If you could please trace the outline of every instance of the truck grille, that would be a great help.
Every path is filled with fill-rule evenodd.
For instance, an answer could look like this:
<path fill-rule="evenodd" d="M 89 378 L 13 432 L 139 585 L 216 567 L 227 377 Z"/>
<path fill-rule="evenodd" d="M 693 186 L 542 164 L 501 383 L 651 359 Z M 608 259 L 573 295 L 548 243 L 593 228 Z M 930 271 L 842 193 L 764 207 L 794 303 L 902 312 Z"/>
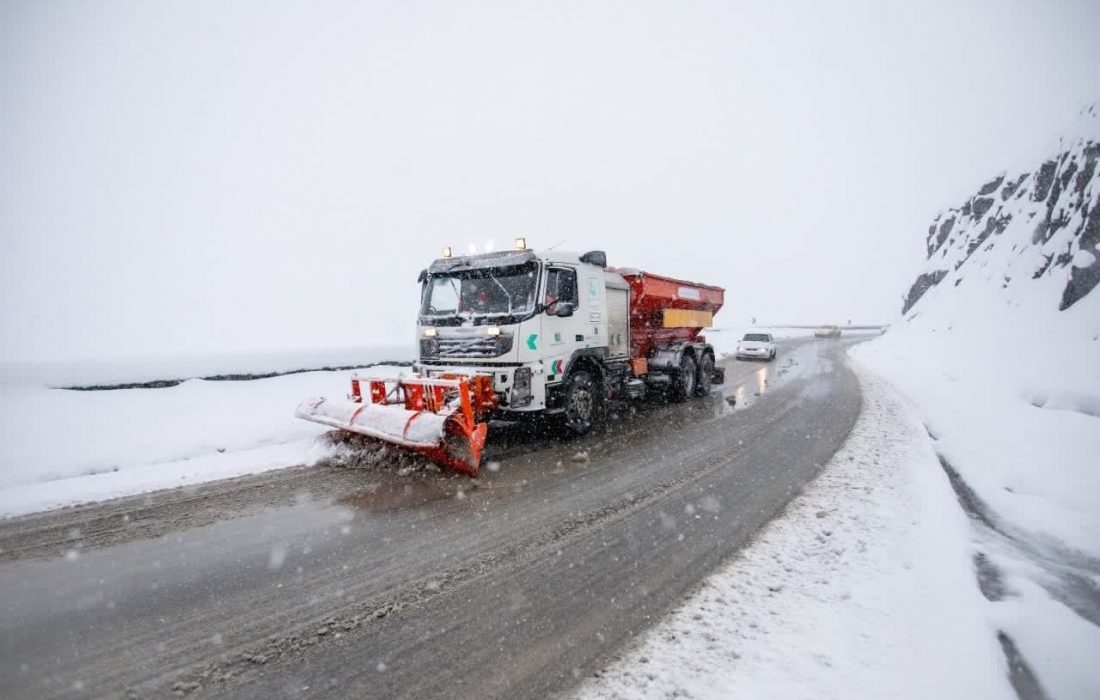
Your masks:
<path fill-rule="evenodd" d="M 466 359 L 479 358 L 491 358 L 498 357 L 510 351 L 512 347 L 512 336 L 503 334 L 499 336 L 450 337 L 442 337 L 431 339 L 422 339 L 420 345 L 421 359 L 458 358 Z"/>

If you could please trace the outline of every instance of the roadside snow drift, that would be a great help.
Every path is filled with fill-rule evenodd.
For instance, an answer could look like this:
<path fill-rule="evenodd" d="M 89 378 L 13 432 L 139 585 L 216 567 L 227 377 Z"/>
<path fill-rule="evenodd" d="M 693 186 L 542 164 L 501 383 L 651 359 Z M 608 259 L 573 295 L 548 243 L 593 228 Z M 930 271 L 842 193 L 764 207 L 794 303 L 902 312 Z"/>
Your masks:
<path fill-rule="evenodd" d="M 917 416 L 883 380 L 863 375 L 864 409 L 850 438 L 813 483 L 738 556 L 705 580 L 700 589 L 615 662 L 580 687 L 579 698 L 766 698 L 776 700 L 814 698 L 858 699 L 903 698 L 1013 698 L 994 628 L 982 611 L 982 596 L 970 570 L 966 516 L 956 508 L 951 490 Z"/>
<path fill-rule="evenodd" d="M 900 387 L 918 406 L 942 463 L 973 523 L 974 556 L 996 624 L 1035 669 L 1042 691 L 1055 698 L 1100 698 L 1100 671 L 1094 662 L 1100 652 L 1100 292 L 1095 291 L 1100 278 L 1100 114 L 1095 107 L 1085 111 L 1075 129 L 1049 157 L 1029 172 L 1001 174 L 983 186 L 972 199 L 937 216 L 928 232 L 926 268 L 913 285 L 904 303 L 905 317 L 883 337 L 856 349 L 854 355 Z"/>
<path fill-rule="evenodd" d="M 349 391 L 351 371 L 315 371 L 248 381 L 207 381 L 194 378 L 166 388 L 77 391 L 51 388 L 27 380 L 0 384 L 0 423 L 5 450 L 0 454 L 0 516 L 21 514 L 79 502 L 97 500 L 228 477 L 275 468 L 314 463 L 330 451 L 316 440 L 327 428 L 294 418 L 295 407 L 306 397 L 319 394 L 342 398 Z M 393 366 L 374 366 L 363 374 L 394 376 L 407 369 Z"/>
<path fill-rule="evenodd" d="M 907 317 L 880 339 L 855 351 L 857 356 L 895 381 L 922 406 L 941 452 L 996 513 L 1020 527 L 1053 538 L 1070 547 L 1100 558 L 1100 339 L 1100 293 L 1093 292 L 1100 277 L 1100 115 L 1093 109 L 1084 114 L 1076 135 L 1063 141 L 1063 148 L 1030 173 L 1001 175 L 982 187 L 974 199 L 937 217 L 928 237 L 929 262 L 906 298 Z"/>

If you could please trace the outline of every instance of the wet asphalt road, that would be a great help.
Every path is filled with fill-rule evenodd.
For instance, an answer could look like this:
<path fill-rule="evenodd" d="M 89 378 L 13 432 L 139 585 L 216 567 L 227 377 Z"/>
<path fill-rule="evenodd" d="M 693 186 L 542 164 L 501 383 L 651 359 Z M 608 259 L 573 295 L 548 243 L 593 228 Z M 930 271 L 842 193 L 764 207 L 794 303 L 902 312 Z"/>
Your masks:
<path fill-rule="evenodd" d="M 450 475 L 380 466 L 298 468 L 24 518 L 0 524 L 0 695 L 7 698 L 94 697 L 480 697 L 535 698 L 568 690 L 676 603 L 785 505 L 841 446 L 859 414 L 860 392 L 837 340 L 785 344 L 774 364 L 727 362 L 727 383 L 710 396 L 677 406 L 649 406 L 614 419 L 602 433 L 566 442 L 497 427 L 487 459 L 500 465 L 475 482 Z"/>

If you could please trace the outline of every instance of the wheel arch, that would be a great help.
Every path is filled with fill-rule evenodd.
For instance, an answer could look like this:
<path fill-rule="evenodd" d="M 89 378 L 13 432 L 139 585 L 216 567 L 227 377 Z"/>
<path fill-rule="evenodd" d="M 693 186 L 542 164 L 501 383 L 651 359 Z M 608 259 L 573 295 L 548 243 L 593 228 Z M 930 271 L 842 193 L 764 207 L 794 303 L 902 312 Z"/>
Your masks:
<path fill-rule="evenodd" d="M 593 376 L 593 380 L 601 386 L 605 384 L 606 379 L 604 375 L 604 359 L 599 349 L 584 349 L 575 351 L 570 357 L 563 372 L 563 384 L 567 382 L 574 372 L 587 369 Z"/>

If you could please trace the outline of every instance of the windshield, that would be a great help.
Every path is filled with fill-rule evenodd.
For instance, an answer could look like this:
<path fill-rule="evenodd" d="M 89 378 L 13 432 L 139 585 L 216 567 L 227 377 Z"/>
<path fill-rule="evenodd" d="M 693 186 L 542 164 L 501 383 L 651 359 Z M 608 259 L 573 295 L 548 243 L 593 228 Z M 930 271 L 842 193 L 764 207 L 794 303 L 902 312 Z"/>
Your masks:
<path fill-rule="evenodd" d="M 525 265 L 491 269 L 473 270 L 431 275 L 425 285 L 421 311 L 421 316 L 440 317 L 526 314 L 533 311 L 538 268 L 535 263 Z"/>
<path fill-rule="evenodd" d="M 751 334 L 747 334 L 743 337 L 743 341 L 768 342 L 771 340 L 770 336 L 766 334 L 753 334 L 749 333 Z"/>

